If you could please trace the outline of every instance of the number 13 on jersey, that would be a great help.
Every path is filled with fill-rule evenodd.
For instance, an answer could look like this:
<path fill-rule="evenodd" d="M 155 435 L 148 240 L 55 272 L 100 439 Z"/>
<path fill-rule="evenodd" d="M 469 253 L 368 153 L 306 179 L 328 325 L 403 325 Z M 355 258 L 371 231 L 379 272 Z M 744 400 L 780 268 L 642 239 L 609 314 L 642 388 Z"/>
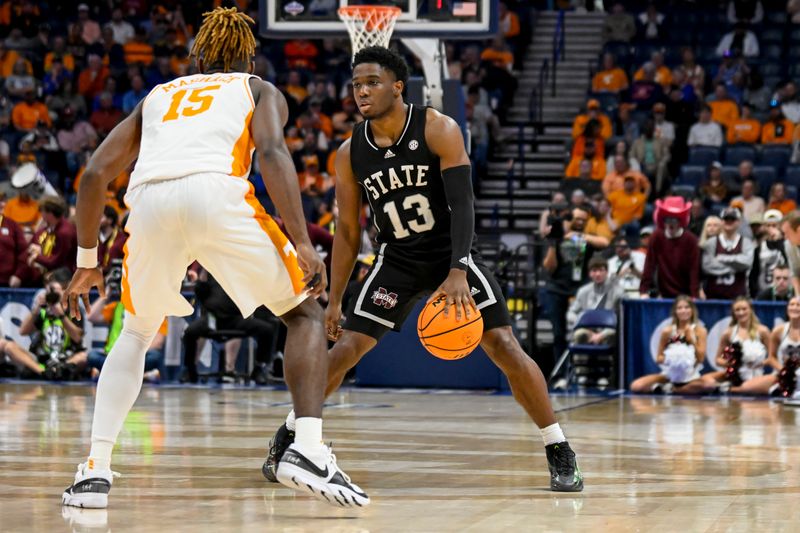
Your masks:
<path fill-rule="evenodd" d="M 416 207 L 416 216 L 422 218 L 422 222 L 417 219 L 408 220 L 407 224 L 409 229 L 416 233 L 422 233 L 431 230 L 435 224 L 433 213 L 430 208 L 430 204 L 428 198 L 421 194 L 415 194 L 405 198 L 402 203 L 403 210 L 409 210 Z M 393 228 L 394 238 L 401 239 L 411 236 L 409 230 L 404 227 L 394 200 L 385 204 L 383 208 L 384 212 L 388 215 Z"/>
<path fill-rule="evenodd" d="M 204 87 L 197 88 L 190 91 L 187 89 L 179 90 L 173 94 L 170 107 L 163 117 L 161 122 L 165 122 L 178 119 L 181 115 L 189 117 L 198 115 L 208 110 L 214 98 L 214 94 L 204 94 L 204 93 L 218 90 L 222 86 L 218 85 L 212 85 Z M 182 105 L 188 91 L 189 95 L 185 100 L 190 104 L 199 104 L 197 105 Z"/>

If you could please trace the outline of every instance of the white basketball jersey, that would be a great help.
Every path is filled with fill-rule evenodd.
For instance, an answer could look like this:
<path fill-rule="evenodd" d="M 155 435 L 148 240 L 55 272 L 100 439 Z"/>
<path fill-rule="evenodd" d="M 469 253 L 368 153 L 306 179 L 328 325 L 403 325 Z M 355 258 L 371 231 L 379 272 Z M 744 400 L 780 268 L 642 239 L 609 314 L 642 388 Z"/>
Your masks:
<path fill-rule="evenodd" d="M 148 182 L 170 180 L 194 174 L 212 172 L 247 178 L 250 171 L 254 146 L 250 132 L 250 122 L 255 105 L 249 83 L 250 73 L 218 73 L 185 76 L 155 87 L 145 99 L 142 111 L 142 127 L 139 157 L 131 176 L 129 190 Z"/>

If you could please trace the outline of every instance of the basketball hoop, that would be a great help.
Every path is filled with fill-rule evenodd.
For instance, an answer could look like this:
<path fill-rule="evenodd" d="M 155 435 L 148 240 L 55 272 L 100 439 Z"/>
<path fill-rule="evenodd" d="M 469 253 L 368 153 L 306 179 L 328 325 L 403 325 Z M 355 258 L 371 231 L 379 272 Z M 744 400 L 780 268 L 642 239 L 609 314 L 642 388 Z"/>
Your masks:
<path fill-rule="evenodd" d="M 361 49 L 372 46 L 380 46 L 388 49 L 395 23 L 401 12 L 400 7 L 388 6 L 364 5 L 355 5 L 338 8 L 338 16 L 346 26 L 351 39 L 353 57 Z"/>

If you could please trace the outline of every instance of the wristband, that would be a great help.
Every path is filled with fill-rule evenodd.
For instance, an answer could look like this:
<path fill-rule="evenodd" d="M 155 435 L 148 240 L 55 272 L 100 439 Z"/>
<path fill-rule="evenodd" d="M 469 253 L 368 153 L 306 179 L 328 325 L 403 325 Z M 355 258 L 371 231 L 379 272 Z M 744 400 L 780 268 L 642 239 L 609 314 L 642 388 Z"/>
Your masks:
<path fill-rule="evenodd" d="M 77 253 L 77 267 L 91 269 L 97 267 L 98 263 L 98 250 L 97 246 L 90 248 L 84 248 L 79 246 Z"/>

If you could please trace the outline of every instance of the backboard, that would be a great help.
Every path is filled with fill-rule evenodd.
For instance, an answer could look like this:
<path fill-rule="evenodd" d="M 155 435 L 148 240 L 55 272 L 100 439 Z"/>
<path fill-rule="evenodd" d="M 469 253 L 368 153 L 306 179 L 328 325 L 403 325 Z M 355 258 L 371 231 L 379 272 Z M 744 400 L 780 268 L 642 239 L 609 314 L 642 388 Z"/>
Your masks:
<path fill-rule="evenodd" d="M 497 30 L 497 0 L 285 0 L 260 0 L 260 33 L 267 38 L 285 38 L 295 36 L 315 37 L 340 36 L 346 33 L 345 27 L 337 15 L 337 8 L 349 5 L 383 5 L 400 7 L 402 12 L 394 28 L 394 37 L 431 37 L 447 39 L 481 39 L 493 36 Z"/>

